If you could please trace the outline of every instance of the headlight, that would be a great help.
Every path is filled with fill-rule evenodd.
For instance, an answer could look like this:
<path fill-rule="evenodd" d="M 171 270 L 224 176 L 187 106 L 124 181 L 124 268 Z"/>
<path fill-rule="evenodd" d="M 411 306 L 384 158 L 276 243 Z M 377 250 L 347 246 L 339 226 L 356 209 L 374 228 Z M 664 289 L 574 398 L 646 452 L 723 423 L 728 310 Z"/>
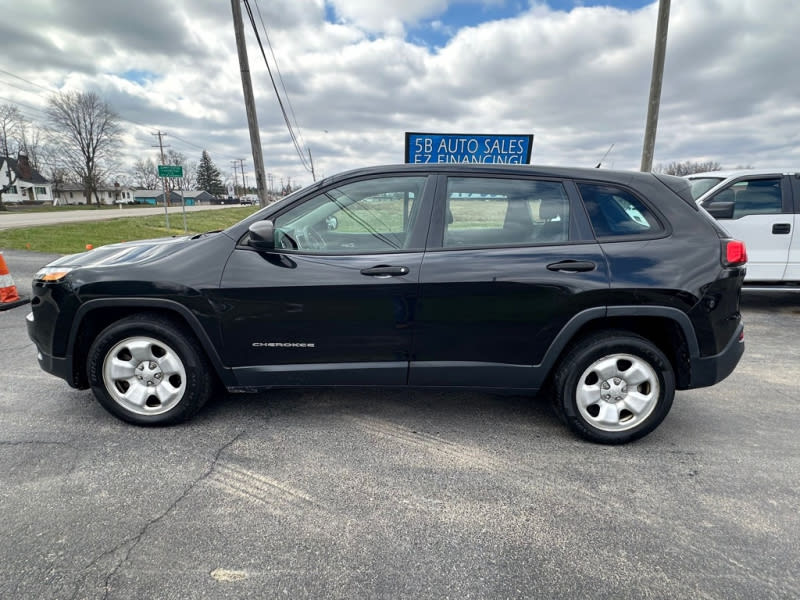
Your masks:
<path fill-rule="evenodd" d="M 62 280 L 64 277 L 74 269 L 70 267 L 44 267 L 37 272 L 34 277 L 34 280 L 39 281 L 54 282 Z"/>

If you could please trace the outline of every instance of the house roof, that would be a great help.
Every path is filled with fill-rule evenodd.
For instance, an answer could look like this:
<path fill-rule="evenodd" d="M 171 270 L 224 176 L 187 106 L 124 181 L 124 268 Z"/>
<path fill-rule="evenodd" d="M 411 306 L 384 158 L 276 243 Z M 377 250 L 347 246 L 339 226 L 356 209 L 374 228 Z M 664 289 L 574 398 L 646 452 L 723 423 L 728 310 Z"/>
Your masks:
<path fill-rule="evenodd" d="M 213 198 L 213 196 L 204 190 L 183 190 L 183 194 L 185 198 L 195 198 L 199 196 L 203 196 L 205 194 Z"/>
<path fill-rule="evenodd" d="M 1 164 L 7 161 L 10 169 L 14 171 L 19 181 L 23 182 L 27 182 L 35 184 L 47 184 L 51 183 L 37 171 L 28 165 L 26 170 L 26 163 L 27 159 L 20 164 L 21 161 L 8 156 L 0 156 L 0 164 Z"/>
<path fill-rule="evenodd" d="M 161 197 L 162 199 L 164 194 L 163 190 L 133 190 L 132 193 L 135 198 L 156 198 Z M 169 193 L 171 199 L 176 198 L 180 198 L 179 193 L 171 189 Z"/>
<path fill-rule="evenodd" d="M 60 191 L 78 191 L 83 192 L 85 189 L 83 184 L 68 182 L 64 182 L 57 185 Z M 97 187 L 97 192 L 110 192 L 129 191 L 132 189 L 127 186 L 101 185 Z"/>

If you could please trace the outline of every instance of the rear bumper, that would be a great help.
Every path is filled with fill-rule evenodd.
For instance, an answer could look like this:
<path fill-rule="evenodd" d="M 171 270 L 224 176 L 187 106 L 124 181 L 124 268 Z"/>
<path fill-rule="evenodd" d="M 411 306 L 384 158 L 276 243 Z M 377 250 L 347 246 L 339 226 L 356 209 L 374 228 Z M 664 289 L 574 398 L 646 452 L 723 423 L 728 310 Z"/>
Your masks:
<path fill-rule="evenodd" d="M 718 354 L 708 357 L 692 357 L 691 362 L 691 380 L 687 389 L 711 386 L 721 381 L 730 375 L 740 360 L 744 352 L 743 324 L 740 324 L 724 349 Z"/>

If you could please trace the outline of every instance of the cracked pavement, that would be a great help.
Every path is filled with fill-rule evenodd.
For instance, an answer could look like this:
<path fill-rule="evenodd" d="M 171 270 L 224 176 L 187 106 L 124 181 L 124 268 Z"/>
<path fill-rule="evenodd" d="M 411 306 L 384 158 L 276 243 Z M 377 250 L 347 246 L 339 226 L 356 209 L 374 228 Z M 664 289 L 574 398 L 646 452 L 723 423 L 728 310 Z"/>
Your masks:
<path fill-rule="evenodd" d="M 107 414 L 86 391 L 77 391 L 40 371 L 25 333 L 25 306 L 0 314 L 0 599 L 357 598 L 800 598 L 797 492 L 800 475 L 800 395 L 796 383 L 800 369 L 800 296 L 766 294 L 744 297 L 747 352 L 735 374 L 715 388 L 679 393 L 668 419 L 649 437 L 624 447 L 601 447 L 577 441 L 550 413 L 546 402 L 468 392 L 296 390 L 214 398 L 192 422 L 178 427 L 146 429 L 127 425 Z M 3 253 L 22 294 L 35 270 L 49 259 L 38 254 Z"/>

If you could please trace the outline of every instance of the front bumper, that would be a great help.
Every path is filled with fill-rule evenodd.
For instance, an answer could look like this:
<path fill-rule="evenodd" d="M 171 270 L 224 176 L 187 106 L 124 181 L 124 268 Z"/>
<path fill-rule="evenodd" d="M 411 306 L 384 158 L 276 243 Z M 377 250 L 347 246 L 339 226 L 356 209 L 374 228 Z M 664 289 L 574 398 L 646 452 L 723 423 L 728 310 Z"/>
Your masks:
<path fill-rule="evenodd" d="M 686 389 L 712 386 L 730 375 L 739 362 L 744 352 L 743 324 L 740 323 L 734 334 L 724 349 L 718 354 L 707 357 L 692 357 L 691 362 L 691 380 Z"/>
<path fill-rule="evenodd" d="M 37 358 L 40 367 L 46 372 L 65 380 L 69 385 L 74 387 L 72 372 L 72 359 L 70 356 L 64 357 L 57 357 L 50 354 L 46 351 L 42 349 L 37 341 L 35 319 L 33 313 L 29 313 L 26 317 L 26 324 L 28 336 L 35 344 L 37 351 Z"/>

